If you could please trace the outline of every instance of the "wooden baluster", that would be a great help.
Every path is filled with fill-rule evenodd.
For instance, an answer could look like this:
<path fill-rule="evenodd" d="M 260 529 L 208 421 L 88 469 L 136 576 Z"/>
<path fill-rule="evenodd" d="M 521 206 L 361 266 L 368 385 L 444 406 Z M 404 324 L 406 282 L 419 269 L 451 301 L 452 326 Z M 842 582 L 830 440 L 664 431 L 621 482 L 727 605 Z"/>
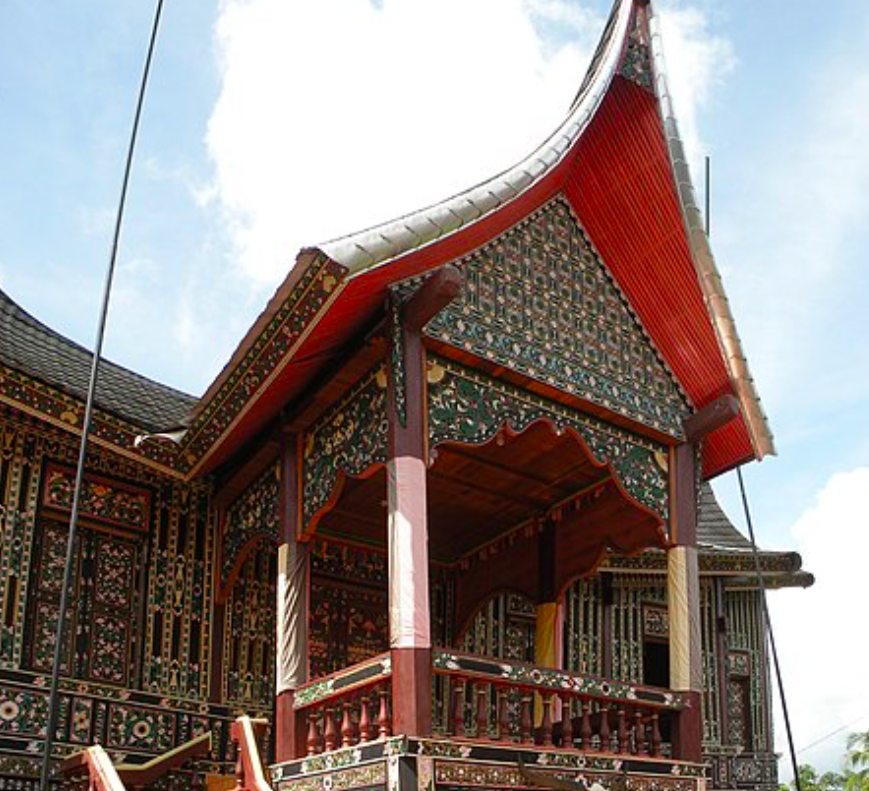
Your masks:
<path fill-rule="evenodd" d="M 488 698 L 489 688 L 487 683 L 478 683 L 475 685 L 476 697 L 476 714 L 475 718 L 476 730 L 476 737 L 479 739 L 487 735 L 489 714 L 489 702 Z"/>
<path fill-rule="evenodd" d="M 352 721 L 350 710 L 350 700 L 344 702 L 342 708 L 341 737 L 341 746 L 344 747 L 354 746 L 356 742 L 354 725 Z"/>
<path fill-rule="evenodd" d="M 520 743 L 527 744 L 532 741 L 532 702 L 533 698 L 530 694 L 522 693 L 520 701 Z"/>
<path fill-rule="evenodd" d="M 461 678 L 455 678 L 453 681 L 453 700 L 452 723 L 452 735 L 459 737 L 464 736 L 465 712 L 465 680 Z"/>
<path fill-rule="evenodd" d="M 600 727 L 599 731 L 600 741 L 600 749 L 605 752 L 612 752 L 612 740 L 609 720 L 610 706 L 607 702 L 600 705 Z"/>
<path fill-rule="evenodd" d="M 308 714 L 308 730 L 306 743 L 308 756 L 317 755 L 320 751 L 320 744 L 321 736 L 317 719 L 313 711 Z"/>
<path fill-rule="evenodd" d="M 562 702 L 562 747 L 567 748 L 573 748 L 574 742 L 572 716 L 572 698 L 563 695 Z"/>
<path fill-rule="evenodd" d="M 501 687 L 496 688 L 497 702 L 497 739 L 501 741 L 508 741 L 510 738 L 510 726 L 508 706 L 508 692 L 507 688 Z"/>
<path fill-rule="evenodd" d="M 651 733 L 651 755 L 657 758 L 660 754 L 661 742 L 661 736 L 659 724 L 659 714 L 655 711 L 651 717 L 651 722 L 652 726 Z"/>
<path fill-rule="evenodd" d="M 360 711 L 359 728 L 360 742 L 365 743 L 372 740 L 372 724 L 370 714 L 370 701 L 367 695 L 360 696 Z"/>
<path fill-rule="evenodd" d="M 377 719 L 378 734 L 379 738 L 388 738 L 391 734 L 391 721 L 388 703 L 388 689 L 381 689 L 379 692 L 380 699 L 379 704 L 379 711 Z"/>
<path fill-rule="evenodd" d="M 618 748 L 620 753 L 624 754 L 628 753 L 629 747 L 629 738 L 626 713 L 624 707 L 620 707 L 618 710 Z"/>
<path fill-rule="evenodd" d="M 239 744 L 235 768 L 235 774 L 236 786 L 234 791 L 244 791 L 245 785 L 245 776 L 243 758 L 241 748 Z M 90 788 L 96 788 L 95 784 L 92 780 L 89 785 Z"/>
<path fill-rule="evenodd" d="M 590 701 L 586 700 L 581 702 L 581 717 L 580 736 L 582 748 L 587 751 L 593 749 L 592 738 L 593 733 L 592 731 L 590 715 L 591 706 Z"/>
<path fill-rule="evenodd" d="M 541 693 L 542 697 L 542 705 L 541 742 L 543 746 L 552 746 L 552 693 L 550 692 Z"/>
<path fill-rule="evenodd" d="M 324 736 L 324 747 L 326 752 L 336 749 L 338 742 L 338 734 L 334 715 L 332 709 L 326 709 L 324 712 L 325 721 Z"/>
<path fill-rule="evenodd" d="M 643 722 L 643 715 L 641 709 L 636 709 L 634 716 L 635 720 L 634 735 L 634 752 L 641 755 L 646 753 L 645 726 Z"/>

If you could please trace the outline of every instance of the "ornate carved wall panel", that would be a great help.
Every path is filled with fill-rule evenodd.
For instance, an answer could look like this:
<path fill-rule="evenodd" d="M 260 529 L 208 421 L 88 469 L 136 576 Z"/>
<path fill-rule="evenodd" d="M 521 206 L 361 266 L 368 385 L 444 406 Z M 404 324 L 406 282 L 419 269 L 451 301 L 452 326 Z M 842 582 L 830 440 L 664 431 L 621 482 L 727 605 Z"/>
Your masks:
<path fill-rule="evenodd" d="M 558 429 L 572 429 L 578 434 L 598 464 L 610 463 L 619 481 L 630 496 L 660 517 L 666 525 L 668 518 L 668 486 L 667 475 L 659 460 L 666 457 L 666 447 L 620 428 L 442 358 L 430 356 L 432 367 L 428 392 L 428 417 L 430 449 L 442 442 L 453 441 L 471 444 L 482 444 L 492 439 L 504 425 L 518 434 L 537 420 L 546 420 Z"/>
<path fill-rule="evenodd" d="M 148 599 L 149 605 L 145 649 L 145 689 L 164 692 L 185 697 L 204 698 L 208 695 L 211 669 L 210 658 L 211 629 L 210 604 L 212 599 L 215 516 L 209 507 L 210 493 L 206 486 L 163 485 L 155 492 L 155 519 L 148 576 Z"/>
<path fill-rule="evenodd" d="M 75 554 L 74 582 L 65 632 L 62 672 L 81 679 L 125 686 L 138 684 L 138 678 L 131 677 L 131 670 L 135 668 L 141 636 L 140 612 L 144 546 L 140 536 L 108 534 L 80 526 Z M 52 666 L 69 525 L 42 519 L 37 532 L 30 619 L 28 665 L 34 670 L 50 673 Z"/>
<path fill-rule="evenodd" d="M 600 576 L 577 580 L 565 591 L 565 618 L 564 653 L 565 667 L 576 672 L 600 676 L 605 675 L 603 664 L 603 603 Z"/>
<path fill-rule="evenodd" d="M 97 449 L 88 454 L 88 477 L 77 553 L 77 585 L 70 617 L 73 635 L 66 658 L 66 671 L 74 677 L 65 682 L 59 746 L 90 743 L 95 737 L 120 750 L 148 753 L 160 749 L 168 732 L 157 722 L 136 724 L 137 696 L 159 713 L 161 700 L 180 713 L 189 704 L 205 724 L 219 707 L 209 706 L 214 517 L 209 507 L 210 490 L 206 484 L 183 485 L 133 461 Z M 52 647 L 69 507 L 68 471 L 76 462 L 77 448 L 68 434 L 9 411 L 0 411 L 0 707 L 0 734 L 9 734 L 24 753 L 37 750 L 45 724 L 47 691 L 35 681 L 45 677 Z M 190 714 L 173 713 L 172 744 L 189 739 Z M 119 701 L 109 706 L 101 701 L 110 699 Z"/>
<path fill-rule="evenodd" d="M 228 509 L 224 521 L 220 564 L 221 586 L 225 585 L 254 542 L 260 538 L 264 538 L 277 545 L 280 539 L 279 494 L 279 464 L 271 465 Z"/>
<path fill-rule="evenodd" d="M 339 481 L 339 475 L 360 476 L 374 465 L 385 463 L 388 425 L 386 407 L 386 379 L 384 370 L 379 366 L 366 376 L 337 404 L 323 415 L 304 435 L 303 472 L 303 495 L 302 518 L 305 526 L 327 505 Z"/>
<path fill-rule="evenodd" d="M 224 700 L 229 701 L 246 710 L 253 708 L 269 711 L 272 707 L 275 685 L 276 586 L 277 558 L 276 543 L 266 538 L 259 538 L 255 549 L 244 562 L 226 604 L 225 617 L 223 692 Z"/>
<path fill-rule="evenodd" d="M 682 421 L 690 409 L 687 400 L 565 200 L 559 196 L 493 242 L 457 263 L 467 279 L 464 291 L 427 326 L 426 334 L 679 438 Z"/>
<path fill-rule="evenodd" d="M 535 648 L 535 625 L 536 611 L 534 603 L 520 594 L 506 593 L 495 597 L 488 601 L 476 615 L 463 637 L 460 650 L 498 658 L 533 663 Z"/>
<path fill-rule="evenodd" d="M 747 751 L 765 751 L 773 749 L 770 738 L 770 692 L 764 670 L 766 663 L 759 596 L 756 590 L 727 590 L 725 596 L 727 615 L 727 675 L 728 679 L 727 700 L 729 720 L 728 741 L 735 746 L 740 746 Z"/>
<path fill-rule="evenodd" d="M 314 678 L 364 660 L 389 648 L 388 629 L 388 561 L 384 552 L 318 540 L 311 543 L 311 605 L 309 628 L 310 677 Z M 451 572 L 436 566 L 430 573 L 430 593 L 433 643 L 446 646 L 451 636 L 454 587 Z"/>

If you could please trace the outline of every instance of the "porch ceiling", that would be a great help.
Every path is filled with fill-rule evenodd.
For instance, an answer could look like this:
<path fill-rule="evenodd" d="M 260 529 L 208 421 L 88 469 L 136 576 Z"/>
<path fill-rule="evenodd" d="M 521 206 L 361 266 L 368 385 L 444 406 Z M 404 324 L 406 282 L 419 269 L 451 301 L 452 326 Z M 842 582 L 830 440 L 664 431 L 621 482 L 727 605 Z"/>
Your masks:
<path fill-rule="evenodd" d="M 559 435 L 547 424 L 537 423 L 518 435 L 505 431 L 486 444 L 475 446 L 446 443 L 435 448 L 435 459 L 428 472 L 429 547 L 432 560 L 444 563 L 454 563 L 492 542 L 511 529 L 545 515 L 560 504 L 596 489 L 611 477 L 609 469 L 593 463 L 581 445 L 569 432 Z M 386 545 L 387 495 L 385 470 L 381 469 L 367 479 L 347 479 L 335 506 L 318 522 L 317 533 L 323 536 L 381 546 Z M 609 501 L 607 516 L 615 523 L 631 522 L 629 511 L 637 511 L 626 499 L 619 497 Z M 613 502 L 619 507 L 612 513 Z"/>

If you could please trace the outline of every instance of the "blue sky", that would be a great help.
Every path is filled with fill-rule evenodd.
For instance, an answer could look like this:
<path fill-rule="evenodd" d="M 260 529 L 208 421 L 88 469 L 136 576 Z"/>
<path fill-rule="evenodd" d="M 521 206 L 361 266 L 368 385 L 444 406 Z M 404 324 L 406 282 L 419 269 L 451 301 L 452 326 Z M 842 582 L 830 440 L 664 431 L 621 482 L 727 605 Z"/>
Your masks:
<path fill-rule="evenodd" d="M 112 360 L 192 393 L 203 392 L 292 263 L 296 249 L 418 207 L 486 177 L 524 155 L 557 123 L 571 99 L 609 7 L 607 0 L 331 1 L 303 4 L 264 0 L 167 2 L 137 153 L 106 348 Z M 869 6 L 862 2 L 669 0 L 663 6 L 668 63 L 682 127 L 696 164 L 708 152 L 713 160 L 713 245 L 744 343 L 777 439 L 779 455 L 745 471 L 761 544 L 800 550 L 819 580 L 815 590 L 777 594 L 775 615 L 791 687 L 798 747 L 865 714 L 856 726 L 869 727 L 869 693 L 850 688 L 862 676 L 869 640 L 849 612 L 869 596 L 865 574 L 848 564 L 869 554 L 869 523 L 862 497 L 869 483 L 869 343 L 869 276 L 864 252 L 869 244 Z M 129 0 L 60 0 L 52 3 L 6 0 L 0 14 L 0 286 L 33 315 L 83 344 L 91 345 L 126 142 L 152 12 L 151 3 Z M 729 475 L 715 485 L 733 519 L 741 525 L 734 481 Z M 833 767 L 841 740 L 831 739 L 802 758 Z M 828 680 L 818 685 L 818 667 L 831 668 Z"/>

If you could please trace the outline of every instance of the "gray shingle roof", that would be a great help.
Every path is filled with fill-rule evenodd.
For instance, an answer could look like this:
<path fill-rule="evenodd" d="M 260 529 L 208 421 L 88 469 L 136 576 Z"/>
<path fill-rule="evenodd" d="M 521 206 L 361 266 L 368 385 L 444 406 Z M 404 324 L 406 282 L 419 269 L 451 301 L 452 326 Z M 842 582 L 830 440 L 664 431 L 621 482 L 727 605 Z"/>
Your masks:
<path fill-rule="evenodd" d="M 92 357 L 91 352 L 49 328 L 28 314 L 0 290 L 0 362 L 84 401 L 87 393 Z M 148 431 L 154 432 L 182 426 L 198 399 L 130 371 L 104 359 L 100 367 L 96 401 L 99 408 Z"/>
<path fill-rule="evenodd" d="M 751 551 L 752 544 L 733 524 L 721 508 L 711 486 L 708 482 L 701 485 L 698 509 L 697 532 L 698 545 L 702 549 L 712 549 L 735 550 L 742 552 Z"/>

